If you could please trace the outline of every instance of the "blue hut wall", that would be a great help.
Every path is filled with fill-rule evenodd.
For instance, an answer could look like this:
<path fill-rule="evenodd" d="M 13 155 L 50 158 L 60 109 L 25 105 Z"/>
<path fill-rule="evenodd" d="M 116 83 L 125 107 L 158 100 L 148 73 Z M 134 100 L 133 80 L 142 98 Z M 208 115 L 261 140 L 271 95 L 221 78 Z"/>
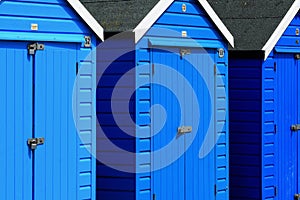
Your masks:
<path fill-rule="evenodd" d="M 262 60 L 254 57 L 248 57 L 241 58 L 241 56 L 236 57 L 230 54 L 229 59 L 229 111 L 229 130 L 230 134 L 229 138 L 230 146 L 229 152 L 230 158 L 230 199 L 241 199 L 245 198 L 256 199 L 260 199 L 261 193 L 261 144 L 262 140 L 261 133 L 261 116 L 262 112 L 261 108 L 262 102 L 261 95 L 262 88 L 261 80 L 262 74 L 261 70 Z"/>
<path fill-rule="evenodd" d="M 294 198 L 294 195 L 300 193 L 299 182 L 299 165 L 297 161 L 299 160 L 299 140 L 296 132 L 292 132 L 290 128 L 292 124 L 299 124 L 299 114 L 298 95 L 294 95 L 294 91 L 299 91 L 299 63 L 295 56 L 299 51 L 299 34 L 296 33 L 300 26 L 300 14 L 298 13 L 294 18 L 277 43 L 273 51 L 263 65 L 263 87 L 264 91 L 263 106 L 263 153 L 264 157 L 263 164 L 263 189 L 262 197 L 266 199 L 274 194 L 271 193 L 272 185 L 276 188 L 275 196 L 279 199 L 289 199 Z"/>
<path fill-rule="evenodd" d="M 228 56 L 226 43 L 213 23 L 197 1 L 191 0 L 178 0 L 173 3 L 148 32 L 138 43 L 136 49 L 136 72 L 137 86 L 139 81 L 148 80 L 152 80 L 152 52 L 149 46 L 149 40 L 154 39 L 158 39 L 165 46 L 172 45 L 168 42 L 182 39 L 182 31 L 186 31 L 188 37 L 193 39 L 204 48 L 214 49 L 215 54 L 213 57 L 218 70 L 216 77 L 216 91 L 223 89 L 227 90 L 227 62 Z M 215 164 L 216 175 L 215 178 L 216 199 L 228 199 L 228 175 L 229 171 L 228 160 L 228 128 L 227 124 L 228 118 L 221 120 L 221 112 L 227 112 L 227 97 L 221 95 L 221 91 L 215 93 L 221 96 L 216 96 L 215 109 L 215 127 L 224 127 L 224 129 L 216 129 L 220 137 L 216 145 L 215 150 Z M 136 166 L 138 171 L 144 168 L 151 169 L 151 156 L 150 152 L 153 151 L 151 143 L 152 142 L 151 133 L 151 121 L 150 108 L 152 100 L 151 95 L 152 91 L 148 85 L 137 89 L 136 94 L 136 118 L 137 126 L 136 135 L 143 138 L 137 138 L 136 143 L 136 151 L 138 154 Z M 136 174 L 136 199 L 150 199 L 154 193 L 152 180 L 153 173 L 148 173 Z M 218 58 L 217 53 L 218 48 L 225 48 L 225 58 Z M 186 4 L 186 12 L 182 12 L 182 3 Z M 140 66 L 149 65 L 148 70 Z M 208 187 L 207 190 L 215 190 Z"/>
<path fill-rule="evenodd" d="M 46 199 L 59 198 L 70 199 L 95 199 L 96 160 L 89 152 L 95 152 L 95 134 L 96 120 L 93 115 L 95 103 L 94 98 L 96 76 L 95 57 L 96 37 L 79 16 L 65 0 L 54 0 L 12 1 L 0 1 L 0 42 L 1 62 L 0 66 L 1 76 L 1 83 L 0 90 L 3 95 L 3 102 L 0 117 L 0 122 L 5 139 L 0 142 L 1 146 L 0 151 L 2 155 L 8 155 L 0 158 L 1 176 L 5 181 L 0 182 L 0 199 L 32 199 L 32 197 Z M 36 178 L 33 184 L 32 179 L 32 158 L 26 143 L 28 138 L 32 138 L 32 116 L 36 119 L 36 129 L 40 131 L 35 136 L 46 137 L 45 145 L 39 146 L 36 152 L 36 157 L 43 157 L 39 163 L 35 162 L 36 172 L 40 172 L 40 178 Z M 78 72 L 77 80 L 79 84 L 77 91 L 75 123 L 72 115 L 72 98 L 73 86 L 75 82 L 76 68 Z M 45 44 L 45 50 L 36 52 L 35 58 L 28 55 L 27 45 L 35 42 Z M 36 112 L 32 112 L 33 106 L 32 86 L 34 73 L 37 78 L 36 87 Z M 38 194 L 32 189 L 32 184 L 41 191 L 45 182 L 52 189 Z M 63 133 L 68 128 L 70 135 L 62 135 L 55 141 L 51 139 L 51 133 Z M 91 36 L 91 48 L 84 47 L 84 36 Z M 17 141 L 13 146 L 9 141 L 12 137 Z M 56 100 L 61 94 L 63 97 L 61 104 Z M 51 123 L 56 124 L 57 131 L 52 127 Z M 63 70 L 66 65 L 70 66 L 69 70 Z M 33 65 L 38 66 L 33 74 Z M 56 164 L 51 168 L 52 160 Z M 66 123 L 60 126 L 61 121 Z M 44 156 L 47 155 L 47 164 Z M 66 96 L 62 95 L 63 89 Z M 77 128 L 77 135 L 75 125 L 76 122 Z M 50 101 L 56 99 L 55 103 Z"/>
<path fill-rule="evenodd" d="M 131 99 L 125 98 L 126 94 L 135 90 L 135 46 L 132 33 L 121 33 L 106 39 L 104 43 L 100 44 L 97 51 L 97 116 L 99 124 L 97 126 L 97 158 L 99 158 L 97 162 L 97 199 L 135 199 L 135 172 L 135 156 L 125 160 L 119 159 L 125 156 L 122 150 L 111 149 L 108 145 L 110 142 L 125 151 L 131 152 L 135 152 L 135 126 L 128 124 L 128 118 L 135 119 L 135 95 L 133 94 Z M 122 77 L 124 78 L 126 73 L 126 81 L 120 84 L 118 83 Z M 121 170 L 119 166 L 128 166 L 127 170 Z M 123 119 L 120 125 L 115 118 Z M 118 90 L 118 94 L 112 97 L 115 90 Z M 112 104 L 116 105 L 113 111 Z M 129 170 L 133 173 L 125 172 Z"/>
<path fill-rule="evenodd" d="M 235 199 L 247 198 L 264 199 L 290 199 L 294 198 L 294 194 L 299 193 L 297 186 L 297 168 L 295 162 L 297 154 L 297 149 L 292 150 L 296 145 L 297 138 L 292 139 L 288 137 L 294 137 L 290 130 L 291 123 L 297 123 L 297 116 L 293 116 L 298 112 L 292 112 L 291 107 L 297 106 L 296 100 L 292 94 L 291 90 L 297 90 L 296 86 L 298 84 L 296 80 L 298 63 L 294 56 L 299 50 L 299 36 L 295 33 L 300 24 L 300 17 L 298 13 L 283 34 L 277 43 L 274 49 L 265 61 L 259 53 L 252 52 L 233 54 L 229 59 L 229 87 L 230 133 L 230 198 Z"/>

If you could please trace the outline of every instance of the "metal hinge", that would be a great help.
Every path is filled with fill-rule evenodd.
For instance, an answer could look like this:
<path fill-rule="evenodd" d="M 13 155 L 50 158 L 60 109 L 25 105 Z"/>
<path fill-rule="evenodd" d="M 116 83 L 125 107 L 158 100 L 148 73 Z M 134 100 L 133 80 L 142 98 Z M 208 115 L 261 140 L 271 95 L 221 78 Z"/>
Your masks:
<path fill-rule="evenodd" d="M 91 46 L 91 37 L 89 36 L 84 36 L 85 41 L 84 44 L 85 49 L 86 48 L 90 48 Z"/>
<path fill-rule="evenodd" d="M 76 75 L 78 75 L 79 67 L 79 63 L 77 61 L 76 63 Z"/>
<path fill-rule="evenodd" d="M 35 150 L 36 149 L 38 145 L 43 145 L 45 141 L 45 139 L 43 138 L 31 138 L 27 140 L 27 144 L 31 150 Z"/>
<path fill-rule="evenodd" d="M 275 73 L 277 70 L 277 64 L 278 63 L 274 62 L 274 69 L 273 67 Z"/>
<path fill-rule="evenodd" d="M 278 189 L 276 185 L 274 188 L 274 196 L 276 197 L 278 194 Z"/>
<path fill-rule="evenodd" d="M 189 49 L 180 49 L 180 56 L 183 57 L 186 55 L 187 55 L 191 54 L 191 50 Z"/>
<path fill-rule="evenodd" d="M 155 66 L 156 65 L 152 64 L 152 75 L 154 75 L 155 71 Z"/>
<path fill-rule="evenodd" d="M 156 194 L 153 194 L 153 200 L 156 200 Z"/>
<path fill-rule="evenodd" d="M 216 196 L 218 192 L 217 185 L 216 183 L 214 186 L 214 190 L 215 196 Z"/>
<path fill-rule="evenodd" d="M 274 133 L 277 134 L 277 126 L 278 125 L 274 124 Z"/>
<path fill-rule="evenodd" d="M 300 194 L 295 194 L 294 197 L 295 200 L 299 200 L 300 198 Z"/>
<path fill-rule="evenodd" d="M 214 65 L 214 75 L 218 74 L 217 73 L 217 68 L 215 63 Z"/>
<path fill-rule="evenodd" d="M 28 54 L 31 55 L 35 55 L 36 51 L 39 50 L 43 50 L 45 49 L 45 45 L 44 44 L 34 43 L 33 44 L 29 44 L 27 48 L 28 48 Z"/>

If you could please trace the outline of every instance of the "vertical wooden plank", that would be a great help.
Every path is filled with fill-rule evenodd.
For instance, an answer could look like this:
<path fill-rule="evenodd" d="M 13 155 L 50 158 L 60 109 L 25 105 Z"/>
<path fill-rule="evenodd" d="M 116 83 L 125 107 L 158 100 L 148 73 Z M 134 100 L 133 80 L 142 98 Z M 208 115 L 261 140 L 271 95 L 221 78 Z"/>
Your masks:
<path fill-rule="evenodd" d="M 32 127 L 31 120 L 32 113 L 31 106 L 31 89 L 32 85 L 31 74 L 31 61 L 27 57 L 26 43 L 0 42 L 1 61 L 0 68 L 1 76 L 1 81 L 0 91 L 3 96 L 1 107 L 0 119 L 1 131 L 1 135 L 3 138 L 0 143 L 0 155 L 1 153 L 0 163 L 1 173 L 3 178 L 0 184 L 1 189 L 0 197 L 1 199 L 14 198 L 18 199 L 24 196 L 31 198 L 32 184 L 31 168 L 32 166 L 31 153 L 28 149 L 27 144 L 27 139 L 31 137 L 32 132 L 31 125 Z"/>
<path fill-rule="evenodd" d="M 13 155 L 15 154 L 15 147 L 11 148 L 9 144 L 10 138 L 10 136 L 14 138 L 16 133 L 15 130 L 15 125 L 16 121 L 15 120 L 15 104 L 16 100 L 15 95 L 17 89 L 15 85 L 15 79 L 16 67 L 17 69 L 15 62 L 16 61 L 15 54 L 15 50 L 13 49 L 8 49 L 7 54 L 7 110 L 8 108 L 7 115 L 8 131 L 6 137 L 6 154 L 7 158 L 6 162 L 7 166 L 7 180 L 6 187 L 8 196 L 9 194 L 14 200 L 15 196 L 15 180 L 16 179 L 10 178 L 14 176 L 15 172 L 15 160 Z M 10 158 L 12 157 L 13 159 Z M 22 158 L 17 158 L 20 159 Z"/>
<path fill-rule="evenodd" d="M 2 139 L 0 142 L 0 154 L 2 155 L 0 158 L 0 176 L 2 177 L 2 181 L 0 183 L 0 193 L 2 198 L 5 199 L 7 198 L 6 184 L 7 178 L 7 171 L 6 162 L 7 158 L 6 151 L 7 138 L 8 134 L 6 115 L 7 115 L 7 67 L 7 51 L 3 44 L 0 43 L 0 58 L 1 62 L 0 69 L 0 91 L 4 96 L 3 101 L 4 102 L 0 104 L 0 110 L 2 111 L 0 115 L 0 126 L 3 131 L 1 135 Z"/>
<path fill-rule="evenodd" d="M 77 157 L 78 147 L 77 136 L 73 119 L 72 106 L 72 102 L 73 87 L 75 79 L 75 72 L 77 56 L 76 57 L 77 44 L 53 43 L 45 43 L 46 47 L 44 51 L 38 51 L 36 55 L 36 137 L 45 137 L 45 144 L 37 148 L 36 153 L 35 172 L 36 170 L 35 178 L 36 182 L 35 186 L 37 191 L 36 198 L 53 199 L 76 199 L 77 189 L 76 190 L 78 176 L 77 169 L 78 162 Z M 44 176 L 37 176 L 40 174 L 44 174 Z M 42 193 L 39 191 L 45 191 Z"/>

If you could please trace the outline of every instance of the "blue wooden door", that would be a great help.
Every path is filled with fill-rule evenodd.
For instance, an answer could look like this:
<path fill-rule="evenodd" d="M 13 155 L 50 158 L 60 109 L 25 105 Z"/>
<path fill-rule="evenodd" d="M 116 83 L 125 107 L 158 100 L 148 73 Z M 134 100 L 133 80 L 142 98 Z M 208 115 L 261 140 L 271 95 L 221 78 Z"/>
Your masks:
<path fill-rule="evenodd" d="M 208 155 L 203 158 L 199 157 L 199 151 L 207 134 L 214 135 L 214 85 L 215 80 L 214 75 L 214 53 L 197 49 L 180 49 L 175 48 L 166 50 L 154 50 L 152 60 L 153 64 L 152 104 L 154 108 L 152 111 L 152 132 L 153 136 L 152 149 L 154 151 L 152 160 L 153 166 L 152 181 L 153 195 L 156 200 L 172 199 L 177 200 L 204 199 L 214 199 L 215 171 L 215 153 L 213 149 Z M 192 128 L 192 132 L 183 133 L 179 133 L 178 128 L 182 127 Z M 159 104 L 161 107 L 154 107 Z"/>
<path fill-rule="evenodd" d="M 28 52 L 27 48 L 30 43 L 26 42 L 0 42 L 0 92 L 1 96 L 0 105 L 0 124 L 1 128 L 0 153 L 0 175 L 2 180 L 0 182 L 0 199 L 21 199 L 25 200 L 40 199 L 46 200 L 61 199 L 77 199 L 79 190 L 78 181 L 90 183 L 89 177 L 78 177 L 79 172 L 78 165 L 78 139 L 73 118 L 72 105 L 72 97 L 73 87 L 77 71 L 77 44 L 51 43 L 43 43 L 45 47 L 44 50 L 36 50 L 31 56 Z M 34 151 L 28 146 L 27 140 L 31 138 L 44 138 L 44 144 L 38 146 Z"/>
<path fill-rule="evenodd" d="M 45 138 L 45 143 L 37 148 L 34 153 L 35 158 L 33 167 L 34 175 L 34 195 L 35 199 L 51 200 L 54 199 L 77 199 L 77 160 L 78 162 L 77 153 L 78 144 L 75 124 L 73 119 L 72 104 L 72 95 L 76 74 L 77 48 L 76 44 L 54 43 L 44 43 L 45 49 L 41 51 L 36 51 L 34 69 L 35 73 L 34 82 L 34 138 Z"/>
<path fill-rule="evenodd" d="M 299 166 L 298 162 L 299 158 L 299 131 L 295 131 L 291 130 L 291 126 L 300 123 L 299 119 L 299 101 L 300 99 L 298 93 L 300 88 L 299 85 L 299 61 L 295 59 L 293 54 L 279 54 L 277 57 L 277 70 L 276 74 L 277 82 L 277 97 L 276 101 L 277 107 L 277 122 L 278 126 L 277 141 L 278 160 L 277 158 L 278 182 L 278 199 L 294 199 L 294 195 L 299 193 Z"/>
<path fill-rule="evenodd" d="M 32 199 L 32 155 L 26 144 L 28 138 L 32 137 L 32 66 L 33 60 L 27 53 L 27 43 L 23 42 L 2 42 L 0 44 L 0 128 L 0 175 L 1 179 L 0 184 L 0 199 Z"/>

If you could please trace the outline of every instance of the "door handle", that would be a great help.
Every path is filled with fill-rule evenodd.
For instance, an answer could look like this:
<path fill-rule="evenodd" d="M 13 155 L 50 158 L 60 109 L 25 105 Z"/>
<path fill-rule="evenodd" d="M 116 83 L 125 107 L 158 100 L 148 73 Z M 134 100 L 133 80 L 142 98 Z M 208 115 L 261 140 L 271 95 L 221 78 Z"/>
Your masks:
<path fill-rule="evenodd" d="M 294 131 L 299 131 L 300 129 L 300 124 L 295 124 L 291 126 L 291 130 Z"/>
<path fill-rule="evenodd" d="M 178 130 L 178 134 L 182 134 L 181 135 L 188 133 L 191 133 L 192 131 L 192 126 L 181 126 L 183 127 L 179 127 Z"/>

